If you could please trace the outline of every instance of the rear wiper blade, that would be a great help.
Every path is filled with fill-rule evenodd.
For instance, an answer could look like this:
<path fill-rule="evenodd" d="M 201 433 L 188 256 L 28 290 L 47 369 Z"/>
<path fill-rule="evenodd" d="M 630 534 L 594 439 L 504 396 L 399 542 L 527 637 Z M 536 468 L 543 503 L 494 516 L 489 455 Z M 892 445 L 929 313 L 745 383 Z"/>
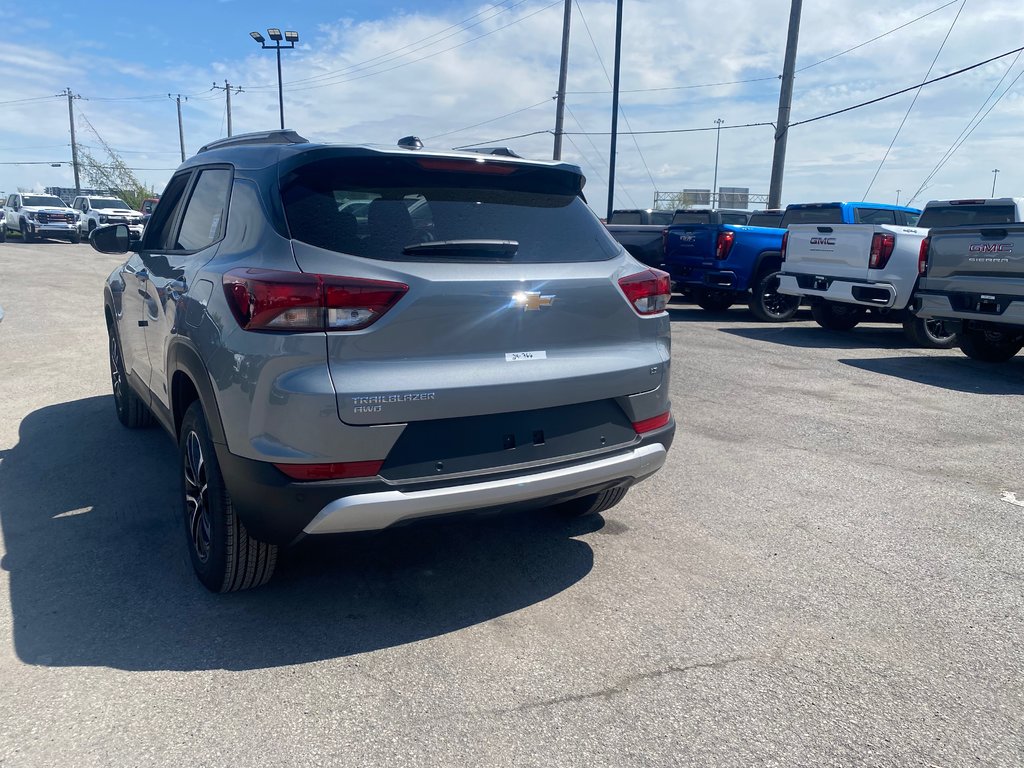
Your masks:
<path fill-rule="evenodd" d="M 516 254 L 519 246 L 518 241 L 510 240 L 468 239 L 466 240 L 449 240 L 427 241 L 406 246 L 402 250 L 403 254 L 410 255 L 449 255 L 464 256 L 472 255 L 512 257 Z"/>

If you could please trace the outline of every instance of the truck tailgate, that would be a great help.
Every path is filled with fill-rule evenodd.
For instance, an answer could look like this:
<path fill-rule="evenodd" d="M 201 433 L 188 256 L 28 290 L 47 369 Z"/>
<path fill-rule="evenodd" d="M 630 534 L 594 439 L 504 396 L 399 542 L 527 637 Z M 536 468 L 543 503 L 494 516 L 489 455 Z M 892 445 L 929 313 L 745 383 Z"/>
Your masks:
<path fill-rule="evenodd" d="M 967 277 L 1024 283 L 1024 225 L 1014 224 L 1001 226 L 963 227 L 932 230 L 929 250 L 927 275 L 930 280 Z"/>
<path fill-rule="evenodd" d="M 867 279 L 869 270 L 868 262 L 872 239 L 877 227 L 867 224 L 806 224 L 789 226 L 784 269 L 786 273 L 810 274 L 830 277 L 862 280 Z"/>

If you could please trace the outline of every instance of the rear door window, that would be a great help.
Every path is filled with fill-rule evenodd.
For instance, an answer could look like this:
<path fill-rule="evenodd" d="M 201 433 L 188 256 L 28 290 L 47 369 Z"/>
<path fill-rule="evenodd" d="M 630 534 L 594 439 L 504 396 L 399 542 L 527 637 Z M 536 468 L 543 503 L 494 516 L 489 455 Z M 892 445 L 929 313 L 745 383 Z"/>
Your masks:
<path fill-rule="evenodd" d="M 188 251 L 195 251 L 203 249 L 220 239 L 224 230 L 224 222 L 232 176 L 232 171 L 225 168 L 215 168 L 201 171 L 188 201 L 177 238 L 177 249 Z"/>
<path fill-rule="evenodd" d="M 325 249 L 381 260 L 456 261 L 572 262 L 610 259 L 619 253 L 618 246 L 580 196 L 582 177 L 562 170 L 509 163 L 424 156 L 420 158 L 344 157 L 311 161 L 282 177 L 282 197 L 291 238 Z"/>

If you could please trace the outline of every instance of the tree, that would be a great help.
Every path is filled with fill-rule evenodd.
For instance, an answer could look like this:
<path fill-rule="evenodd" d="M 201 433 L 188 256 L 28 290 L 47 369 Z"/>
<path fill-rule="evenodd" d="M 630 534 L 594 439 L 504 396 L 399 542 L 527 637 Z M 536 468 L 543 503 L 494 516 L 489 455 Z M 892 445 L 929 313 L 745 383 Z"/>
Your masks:
<path fill-rule="evenodd" d="M 98 189 L 106 189 L 124 201 L 133 209 L 138 210 L 145 198 L 153 196 L 152 192 L 141 183 L 118 153 L 102 138 L 83 114 L 82 118 L 108 157 L 107 162 L 102 162 L 79 143 L 78 148 L 79 166 L 88 186 Z"/>

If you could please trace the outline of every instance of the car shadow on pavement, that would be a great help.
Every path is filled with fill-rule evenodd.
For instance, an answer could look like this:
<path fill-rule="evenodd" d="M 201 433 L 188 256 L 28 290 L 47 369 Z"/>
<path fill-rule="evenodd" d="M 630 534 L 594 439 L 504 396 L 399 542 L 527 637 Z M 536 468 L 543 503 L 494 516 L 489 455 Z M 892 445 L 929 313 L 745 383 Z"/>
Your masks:
<path fill-rule="evenodd" d="M 961 355 L 956 357 L 922 356 L 878 358 L 868 359 L 841 359 L 837 362 L 859 369 L 902 379 L 912 382 L 969 394 L 1002 395 L 1024 395 L 1024 357 L 1014 359 L 1005 363 L 986 363 L 975 361 Z"/>
<path fill-rule="evenodd" d="M 0 523 L 6 552 L 0 566 L 9 572 L 14 649 L 22 662 L 47 666 L 102 666 L 131 670 L 254 669 L 334 658 L 417 641 L 483 622 L 544 600 L 579 582 L 593 567 L 592 547 L 575 537 L 602 528 L 599 515 L 570 521 L 545 511 L 424 523 L 379 533 L 334 537 L 289 551 L 271 584 L 248 593 L 210 595 L 193 577 L 177 509 L 176 447 L 160 429 L 130 432 L 118 425 L 110 397 L 94 397 L 41 408 L 21 421 L 18 445 L 0 454 Z"/>
<path fill-rule="evenodd" d="M 737 304 L 725 310 L 719 311 L 711 311 L 705 310 L 694 304 L 684 303 L 678 300 L 668 305 L 667 310 L 673 323 L 701 323 L 726 321 L 755 323 L 759 322 L 745 304 Z M 809 310 L 800 309 L 795 316 L 794 321 L 810 319 Z"/>
<path fill-rule="evenodd" d="M 901 325 L 860 326 L 850 331 L 832 331 L 816 326 L 792 326 L 784 324 L 750 328 L 720 328 L 722 332 L 733 334 L 748 339 L 801 348 L 832 349 L 886 349 L 895 350 L 917 347 L 903 333 Z"/>

